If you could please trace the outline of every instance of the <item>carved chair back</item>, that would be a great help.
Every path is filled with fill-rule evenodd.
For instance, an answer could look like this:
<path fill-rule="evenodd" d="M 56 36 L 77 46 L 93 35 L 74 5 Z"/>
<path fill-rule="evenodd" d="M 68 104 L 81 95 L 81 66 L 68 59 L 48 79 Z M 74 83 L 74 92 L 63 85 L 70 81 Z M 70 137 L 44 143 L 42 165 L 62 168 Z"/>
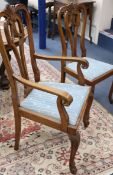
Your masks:
<path fill-rule="evenodd" d="M 4 18 L 4 20 L 2 22 L 2 28 L 5 30 L 0 30 L 0 40 L 1 40 L 0 44 L 1 50 L 0 50 L 3 55 L 5 54 L 5 56 L 3 56 L 3 60 L 5 64 L 8 74 L 11 87 L 13 93 L 11 94 L 15 97 L 16 96 L 18 97 L 17 93 L 17 89 L 16 82 L 13 78 L 13 75 L 17 73 L 13 68 L 11 64 L 9 59 L 10 55 L 10 50 L 14 53 L 17 64 L 18 64 L 20 75 L 27 80 L 29 80 L 29 77 L 26 62 L 24 47 L 24 44 L 27 37 L 28 39 L 28 46 L 30 51 L 31 63 L 34 74 L 35 81 L 37 81 L 37 83 L 40 79 L 40 74 L 38 68 L 34 62 L 37 61 L 33 59 L 33 56 L 35 52 L 34 49 L 34 45 L 32 32 L 32 28 L 30 16 L 27 10 L 24 5 L 10 6 L 8 5 L 4 11 L 0 13 L 0 19 Z M 26 27 L 22 22 L 21 13 L 24 13 L 26 21 Z M 30 89 L 28 86 L 24 86 L 25 94 L 26 95 L 27 95 Z M 18 105 L 19 104 L 15 99 L 15 102 L 14 103 Z M 4 46 L 2 43 L 2 39 L 4 41 L 5 47 Z"/>
<path fill-rule="evenodd" d="M 86 56 L 85 41 L 84 39 L 85 35 L 86 24 L 87 16 L 87 11 L 84 5 L 82 4 L 74 4 L 70 3 L 72 4 L 66 5 L 60 8 L 57 14 L 58 22 L 58 27 L 61 40 L 62 50 L 62 54 L 63 56 L 67 56 L 67 40 L 69 45 L 70 43 L 71 52 L 71 56 L 77 56 L 77 44 L 80 43 L 76 41 L 78 41 L 78 33 L 80 33 L 80 40 L 81 56 L 84 57 Z M 62 15 L 63 17 L 64 20 L 62 20 Z M 82 25 L 81 23 L 82 20 Z M 63 29 L 64 27 L 64 31 Z"/>

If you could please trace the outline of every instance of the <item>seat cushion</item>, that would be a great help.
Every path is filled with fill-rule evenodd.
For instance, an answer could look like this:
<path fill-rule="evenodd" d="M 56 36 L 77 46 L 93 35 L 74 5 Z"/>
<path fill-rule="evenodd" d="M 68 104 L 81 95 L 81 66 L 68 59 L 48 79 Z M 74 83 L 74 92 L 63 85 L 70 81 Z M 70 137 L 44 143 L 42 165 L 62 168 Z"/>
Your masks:
<path fill-rule="evenodd" d="M 98 77 L 104 74 L 105 73 L 106 73 L 111 70 L 113 70 L 113 65 L 107 64 L 109 63 L 104 63 L 104 62 L 92 59 L 87 57 L 88 58 L 86 58 L 89 63 L 89 67 L 86 69 L 82 69 L 83 74 L 85 78 L 86 79 L 90 81 L 91 80 L 93 80 Z M 74 71 L 77 72 L 77 63 L 70 63 L 65 67 L 69 68 Z"/>
<path fill-rule="evenodd" d="M 52 118 L 60 120 L 60 116 L 58 111 L 56 101 L 58 96 L 50 94 L 39 90 L 33 89 L 30 94 L 21 102 L 20 106 L 24 108 L 28 109 L 32 111 L 37 112 L 46 116 L 48 116 Z M 57 88 L 65 91 L 69 93 L 73 98 L 73 102 L 69 105 L 71 106 L 66 107 L 66 109 L 69 115 L 69 123 L 73 125 L 75 125 L 78 117 L 80 113 L 84 103 L 84 101 L 87 97 L 90 88 L 87 86 L 83 86 L 72 84 L 47 82 L 41 82 L 41 84 L 46 85 L 48 86 Z"/>

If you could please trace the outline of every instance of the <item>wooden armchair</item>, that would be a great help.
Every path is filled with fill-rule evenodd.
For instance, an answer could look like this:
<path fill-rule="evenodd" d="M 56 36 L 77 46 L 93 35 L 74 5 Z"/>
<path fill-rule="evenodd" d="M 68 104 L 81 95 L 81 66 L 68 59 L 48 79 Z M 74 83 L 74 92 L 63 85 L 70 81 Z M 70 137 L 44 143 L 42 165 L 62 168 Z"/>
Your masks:
<path fill-rule="evenodd" d="M 62 50 L 62 56 L 67 56 L 68 49 L 69 45 L 70 46 L 71 56 L 75 57 L 76 55 L 77 57 L 77 52 L 78 44 L 80 44 L 81 56 L 84 58 L 85 57 L 89 64 L 89 65 L 88 69 L 83 69 L 82 67 L 82 75 L 84 78 L 84 84 L 92 86 L 93 93 L 94 91 L 95 85 L 105 79 L 113 75 L 113 65 L 112 65 L 96 60 L 95 59 L 86 57 L 85 40 L 86 21 L 87 17 L 87 12 L 84 5 L 79 5 L 69 4 L 71 5 L 67 5 L 60 8 L 57 15 L 58 21 L 58 27 L 61 40 Z M 73 62 L 66 64 L 66 61 L 62 60 L 61 63 L 62 63 L 61 68 L 61 82 L 65 82 L 66 74 L 66 73 L 78 79 L 80 85 L 81 81 L 80 78 L 81 78 L 78 74 L 78 70 L 77 72 L 78 67 L 78 63 L 74 62 Z M 112 85 L 109 94 L 109 99 L 110 103 L 113 103 L 112 97 L 113 89 L 113 83 Z M 79 41 L 78 43 L 77 41 L 78 37 L 78 33 L 80 34 Z M 62 21 L 62 15 L 64 16 L 64 20 Z M 67 39 L 68 41 L 68 47 L 67 46 Z M 65 34 L 64 32 L 65 30 Z"/>
<path fill-rule="evenodd" d="M 5 18 L 4 24 L 4 28 L 6 39 L 8 46 L 15 56 L 15 61 L 16 59 L 20 72 L 20 76 L 14 71 L 12 66 L 9 60 L 6 45 L 5 47 L 0 29 L 0 52 L 2 56 L 4 64 L 5 64 L 11 87 L 12 95 L 12 101 L 14 110 L 15 126 L 15 145 L 14 149 L 17 150 L 19 149 L 19 145 L 21 129 L 21 118 L 24 117 L 29 119 L 57 129 L 68 134 L 71 142 L 71 148 L 69 165 L 71 173 L 76 174 L 77 169 L 75 168 L 74 158 L 77 150 L 79 146 L 80 140 L 80 135 L 78 131 L 79 125 L 83 121 L 85 127 L 87 127 L 89 123 L 89 113 L 93 98 L 92 92 L 91 91 L 91 87 L 87 86 L 83 86 L 72 84 L 52 82 L 40 82 L 40 72 L 37 66 L 36 61 L 38 59 L 61 61 L 62 60 L 67 61 L 72 60 L 70 61 L 78 62 L 78 71 L 81 76 L 81 66 L 87 68 L 88 65 L 86 60 L 78 57 L 64 57 L 39 55 L 35 53 L 34 46 L 33 42 L 32 29 L 30 18 L 28 11 L 24 5 L 19 5 L 15 6 L 7 6 L 6 10 L 0 13 L 0 17 L 4 16 Z M 29 48 L 31 59 L 31 64 L 33 69 L 35 81 L 29 80 L 29 73 L 27 70 L 26 59 L 24 53 L 24 46 L 25 38 L 24 26 L 22 22 L 18 12 L 18 11 L 24 10 L 26 17 L 28 38 L 29 44 Z M 18 83 L 16 82 L 20 82 L 24 87 L 25 91 L 25 96 L 22 102 L 20 102 L 18 91 Z M 17 45 L 17 40 L 18 42 L 18 48 Z"/>

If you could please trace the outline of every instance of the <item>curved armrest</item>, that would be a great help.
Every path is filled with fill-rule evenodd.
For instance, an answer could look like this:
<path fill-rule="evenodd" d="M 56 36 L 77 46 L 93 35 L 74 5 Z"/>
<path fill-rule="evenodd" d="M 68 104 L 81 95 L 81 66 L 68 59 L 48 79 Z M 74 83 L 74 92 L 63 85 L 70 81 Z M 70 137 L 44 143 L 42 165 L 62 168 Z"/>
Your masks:
<path fill-rule="evenodd" d="M 52 56 L 44 55 L 36 54 L 35 52 L 34 57 L 36 59 L 48 60 L 57 61 L 68 61 L 77 62 L 83 65 L 83 68 L 88 68 L 89 64 L 87 60 L 86 61 L 85 57 L 80 58 L 82 57 L 76 57 L 62 56 Z"/>
<path fill-rule="evenodd" d="M 63 104 L 66 106 L 70 105 L 73 100 L 72 96 L 68 93 L 65 91 L 55 88 L 47 86 L 33 82 L 29 80 L 27 80 L 21 77 L 14 75 L 13 74 L 13 78 L 19 82 L 32 88 L 40 90 L 45 92 L 50 93 L 54 95 L 56 95 L 62 98 L 63 100 Z"/>

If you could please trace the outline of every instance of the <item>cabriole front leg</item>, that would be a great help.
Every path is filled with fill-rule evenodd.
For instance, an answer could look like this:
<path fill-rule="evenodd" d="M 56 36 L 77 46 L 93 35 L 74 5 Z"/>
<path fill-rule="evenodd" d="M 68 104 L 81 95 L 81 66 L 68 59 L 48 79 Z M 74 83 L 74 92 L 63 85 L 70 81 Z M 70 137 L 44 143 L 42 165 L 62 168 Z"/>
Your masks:
<path fill-rule="evenodd" d="M 77 152 L 80 142 L 80 135 L 78 131 L 77 131 L 75 135 L 69 135 L 70 143 L 71 141 L 71 150 L 69 164 L 70 171 L 72 174 L 76 174 L 77 170 L 77 168 L 76 168 L 74 160 L 76 152 Z"/>
<path fill-rule="evenodd" d="M 93 94 L 91 92 L 89 99 L 88 98 L 88 103 L 86 109 L 86 111 L 83 119 L 84 127 L 87 128 L 89 124 L 89 114 L 90 110 L 93 100 Z"/>

